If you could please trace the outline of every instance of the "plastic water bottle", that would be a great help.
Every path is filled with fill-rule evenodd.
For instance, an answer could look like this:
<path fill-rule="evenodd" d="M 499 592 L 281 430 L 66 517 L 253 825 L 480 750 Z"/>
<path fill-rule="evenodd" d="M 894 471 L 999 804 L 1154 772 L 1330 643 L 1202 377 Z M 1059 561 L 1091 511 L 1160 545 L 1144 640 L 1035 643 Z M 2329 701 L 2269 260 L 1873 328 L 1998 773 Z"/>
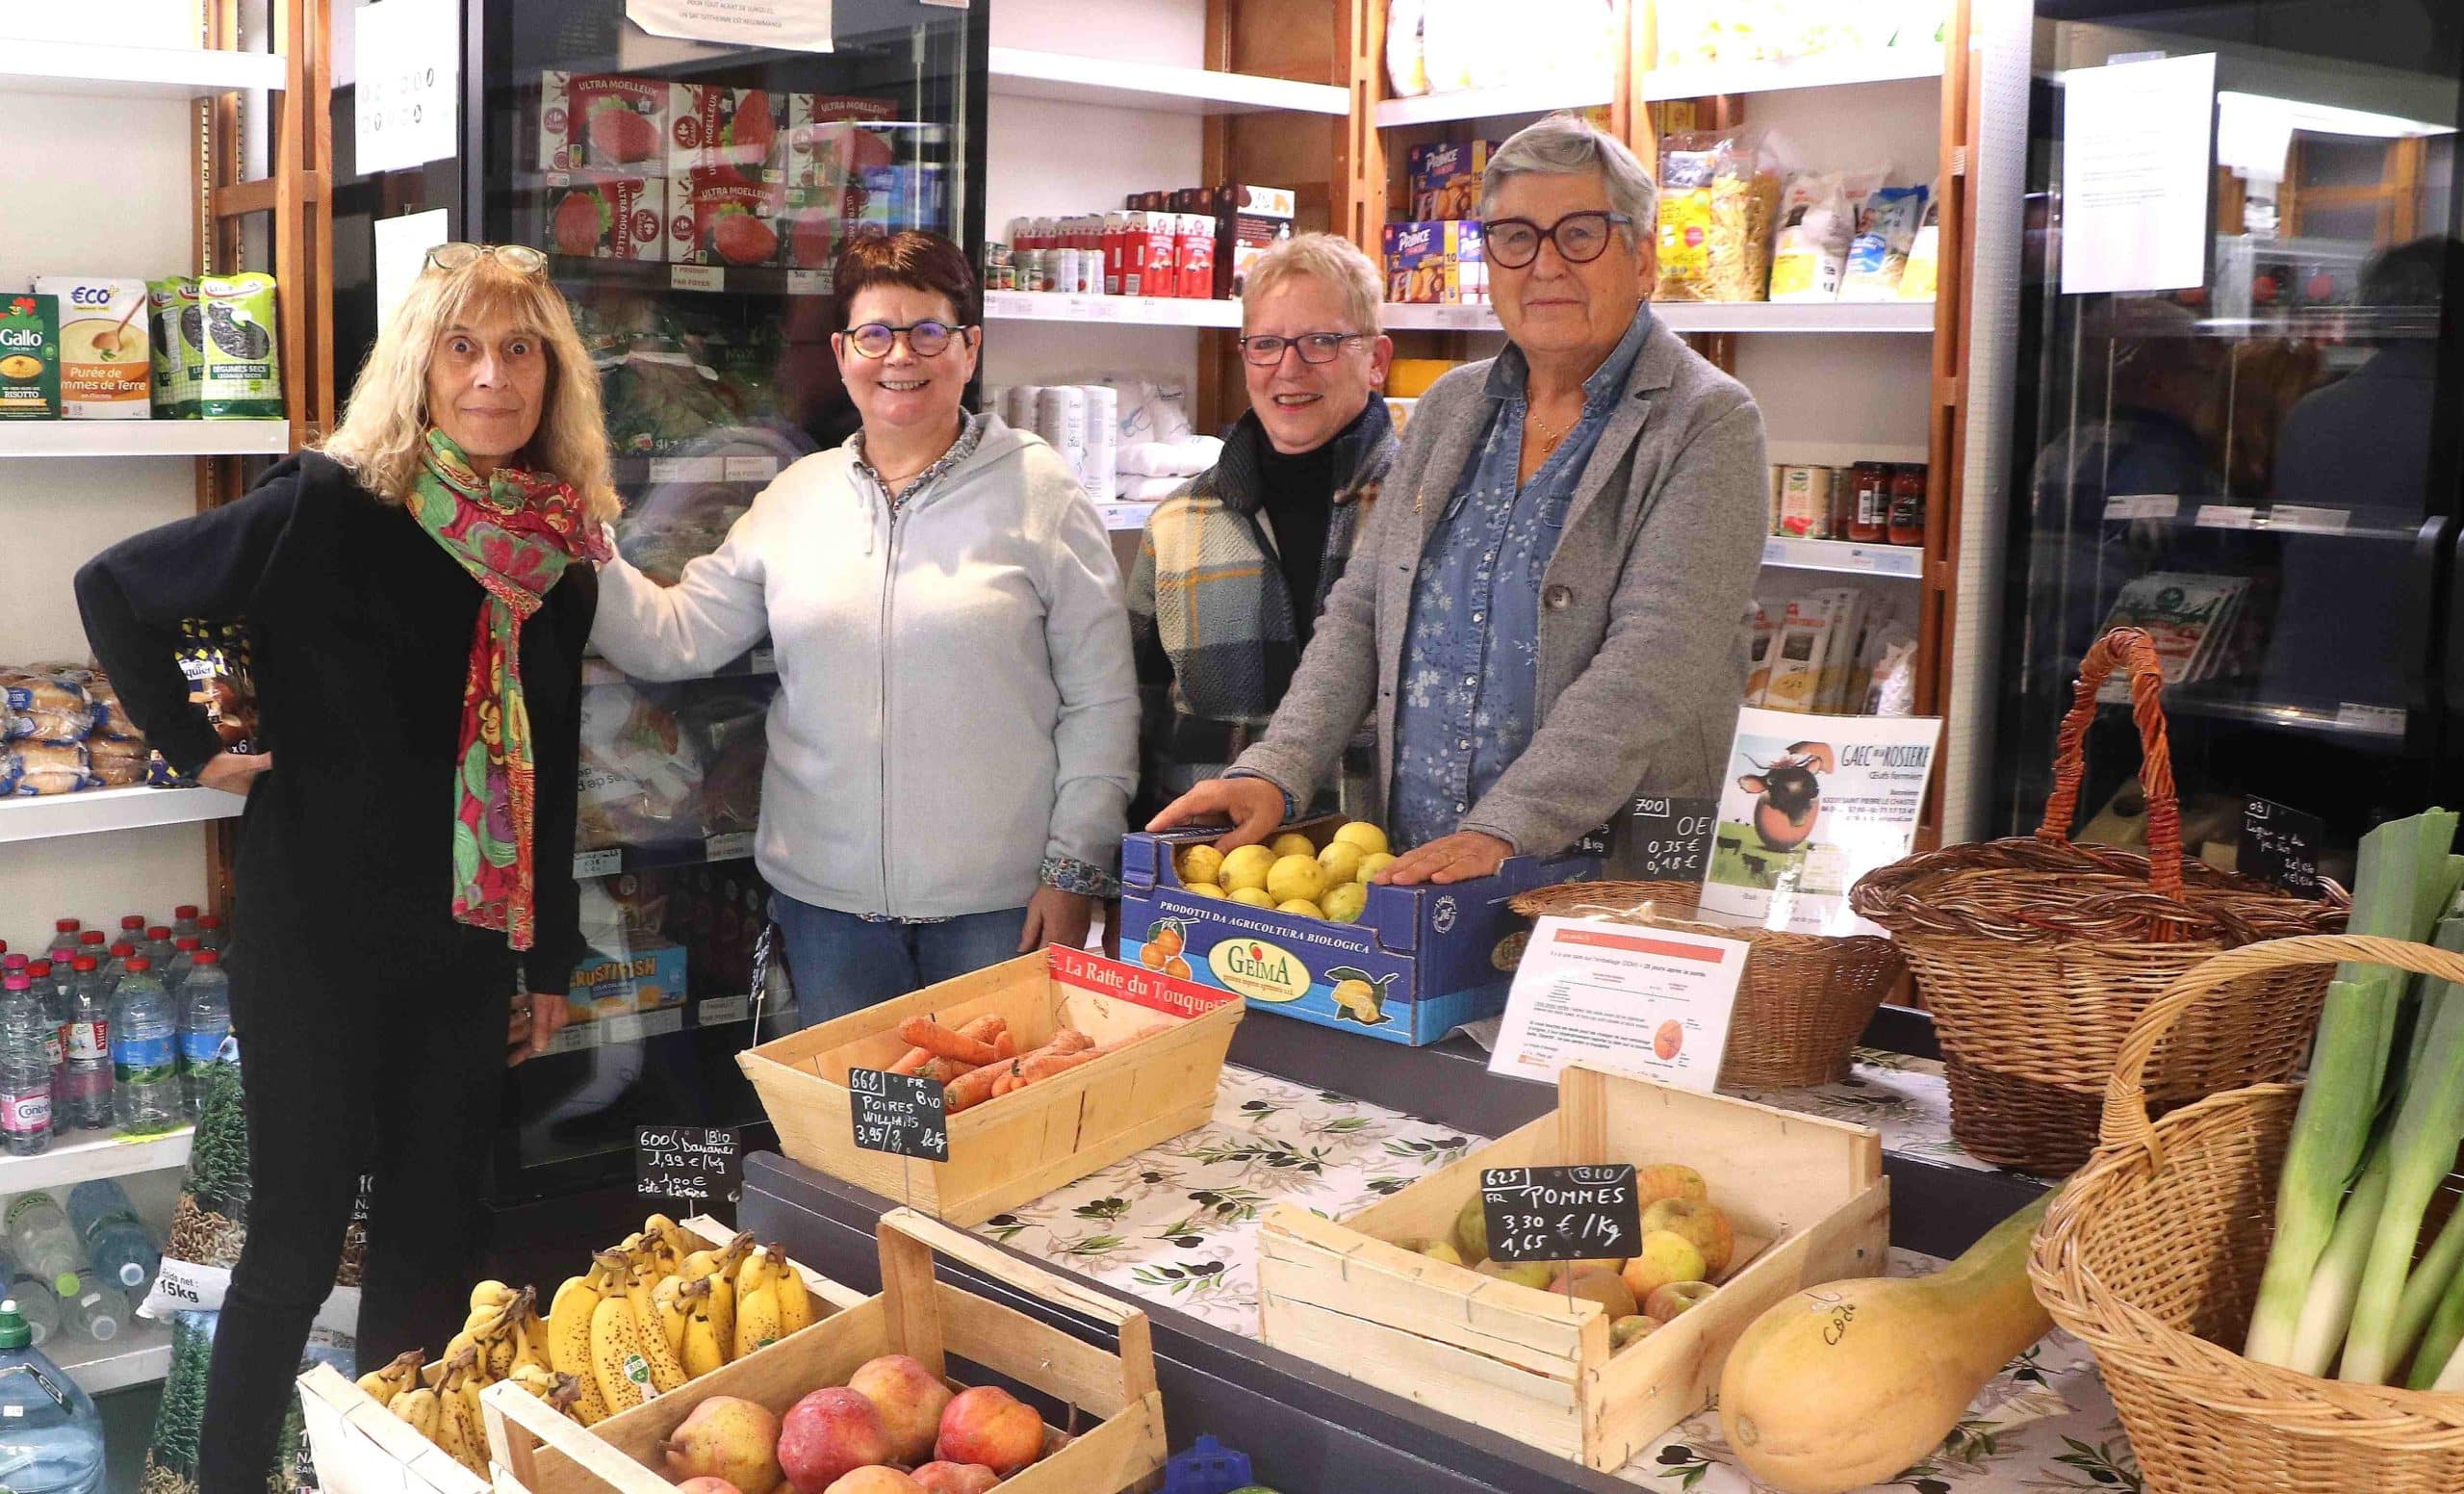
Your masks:
<path fill-rule="evenodd" d="M 224 920 L 218 914 L 204 914 L 197 919 L 202 946 L 219 951 L 227 948 L 227 937 Z"/>
<path fill-rule="evenodd" d="M 75 957 L 82 929 L 81 920 L 74 918 L 62 918 L 55 921 L 55 936 L 50 946 L 50 956 L 56 965 L 63 965 Z"/>
<path fill-rule="evenodd" d="M 9 1256 L 0 1253 L 0 1296 L 13 1300 L 22 1318 L 30 1331 L 32 1345 L 40 1346 L 59 1331 L 61 1298 L 55 1283 L 38 1279 Z"/>
<path fill-rule="evenodd" d="M 184 936 L 175 940 L 173 952 L 167 967 L 164 983 L 175 999 L 179 997 L 202 947 L 200 941 L 193 936 Z"/>
<path fill-rule="evenodd" d="M 5 1217 L 10 1248 L 16 1261 L 39 1279 L 52 1280 L 63 1296 L 70 1290 L 66 1283 L 84 1264 L 83 1253 L 73 1228 L 64 1209 L 49 1192 L 38 1190 L 19 1196 L 9 1204 Z"/>
<path fill-rule="evenodd" d="M 55 1091 L 55 1124 L 64 1130 L 111 1126 L 114 1117 L 114 1076 L 111 1056 L 111 988 L 90 955 L 80 955 L 74 963 L 62 1039 L 64 1047 L 63 1083 Z"/>
<path fill-rule="evenodd" d="M 72 1189 L 67 1199 L 67 1213 L 95 1271 L 105 1280 L 134 1291 L 149 1286 L 160 1264 L 160 1250 L 118 1181 L 109 1178 L 89 1180 Z"/>
<path fill-rule="evenodd" d="M 134 946 L 141 945 L 145 940 L 148 921 L 142 914 L 134 914 L 123 916 L 119 921 L 119 931 L 114 942 L 124 942 Z"/>
<path fill-rule="evenodd" d="M 174 918 L 171 926 L 173 939 L 199 937 L 198 908 L 194 905 L 181 905 L 174 909 Z"/>
<path fill-rule="evenodd" d="M 94 1401 L 34 1344 L 32 1330 L 18 1302 L 0 1301 L 0 1471 L 11 1488 L 46 1494 L 96 1494 L 103 1486 L 105 1472 L 105 1433 Z"/>
<path fill-rule="evenodd" d="M 131 1316 L 129 1297 L 91 1270 L 76 1275 L 74 1293 L 63 1292 L 62 1325 L 64 1338 L 98 1343 L 114 1340 Z"/>
<path fill-rule="evenodd" d="M 218 951 L 200 950 L 179 995 L 179 1042 L 185 1115 L 192 1121 L 199 1118 L 208 1071 L 218 1061 L 231 1025 L 228 980 L 221 969 Z"/>
<path fill-rule="evenodd" d="M 12 1155 L 33 1155 L 50 1148 L 53 1125 L 50 1067 L 41 1033 L 44 1022 L 33 992 L 30 975 L 13 972 L 0 981 L 0 1149 Z"/>
<path fill-rule="evenodd" d="M 130 961 L 139 958 L 137 946 L 125 940 L 114 943 L 110 948 L 110 958 L 102 966 L 107 995 L 114 993 L 126 974 Z"/>
<path fill-rule="evenodd" d="M 32 998 L 40 1022 L 38 1033 L 46 1063 L 53 1072 L 55 1105 L 57 1100 L 59 1077 L 64 1056 L 61 1029 L 65 1011 L 63 985 L 55 978 L 50 961 L 36 961 L 29 970 L 32 983 Z"/>
<path fill-rule="evenodd" d="M 174 951 L 171 931 L 167 926 L 157 925 L 147 928 L 144 941 L 139 947 L 138 952 L 146 956 L 152 962 L 156 972 L 167 972 Z"/>
<path fill-rule="evenodd" d="M 110 1043 L 117 1130 L 122 1137 L 157 1134 L 179 1125 L 183 1109 L 177 1060 L 176 1018 L 167 992 L 152 973 L 151 962 L 141 955 L 133 955 L 112 999 Z"/>

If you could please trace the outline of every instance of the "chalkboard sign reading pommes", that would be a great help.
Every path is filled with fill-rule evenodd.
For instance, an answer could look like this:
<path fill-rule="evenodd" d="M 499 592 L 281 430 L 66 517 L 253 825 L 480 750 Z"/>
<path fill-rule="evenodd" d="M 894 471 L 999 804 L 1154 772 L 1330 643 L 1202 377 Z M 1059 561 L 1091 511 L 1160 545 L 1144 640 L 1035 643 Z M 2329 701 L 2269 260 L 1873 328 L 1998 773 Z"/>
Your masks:
<path fill-rule="evenodd" d="M 1482 1173 L 1482 1205 L 1487 1226 L 1487 1254 L 1500 1262 L 1584 1260 L 1626 1257 L 1635 1252 L 1641 1240 L 1640 1206 L 1633 1165 L 1485 1170 Z"/>

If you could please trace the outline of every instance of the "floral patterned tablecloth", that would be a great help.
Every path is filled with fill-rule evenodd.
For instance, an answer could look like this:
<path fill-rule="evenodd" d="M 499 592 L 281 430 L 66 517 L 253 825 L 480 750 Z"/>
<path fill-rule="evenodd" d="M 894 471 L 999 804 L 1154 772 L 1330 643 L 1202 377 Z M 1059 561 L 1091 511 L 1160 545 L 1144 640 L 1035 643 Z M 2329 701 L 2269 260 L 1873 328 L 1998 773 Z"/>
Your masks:
<path fill-rule="evenodd" d="M 979 1231 L 1103 1283 L 1251 1338 L 1259 1334 L 1255 1220 L 1271 1205 L 1289 1201 L 1339 1219 L 1406 1186 L 1485 1141 L 1330 1092 L 1316 1091 L 1257 1071 L 1227 1065 L 1212 1122 L 985 1223 Z M 2015 1494 L 2019 1491 L 2139 1489 L 2141 1481 L 2109 1399 L 2084 1349 L 2058 1330 L 2021 1356 L 1989 1386 L 1939 1455 L 1883 1487 L 1930 1494 Z M 1862 1052 L 1849 1080 L 1811 1091 L 1751 1093 L 1754 1099 L 1874 1126 L 1890 1151 L 1975 1167 L 1948 1139 L 1947 1097 L 1938 1066 L 1894 1055 Z M 1690 1494 L 1764 1494 L 1763 1487 L 1734 1465 L 1711 1411 L 1690 1418 L 1619 1474 L 1637 1485 Z M 1927 1257 L 1893 1251 L 1893 1272 L 1916 1275 L 1935 1264 Z"/>

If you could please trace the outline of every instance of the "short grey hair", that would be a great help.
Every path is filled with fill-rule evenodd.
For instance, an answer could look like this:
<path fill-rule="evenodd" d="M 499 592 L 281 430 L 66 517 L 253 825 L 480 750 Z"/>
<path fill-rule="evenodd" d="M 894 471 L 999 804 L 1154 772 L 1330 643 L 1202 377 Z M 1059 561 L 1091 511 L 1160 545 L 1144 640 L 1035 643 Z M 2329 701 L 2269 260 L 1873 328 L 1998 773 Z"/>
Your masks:
<path fill-rule="evenodd" d="M 1633 220 L 1628 242 L 1636 245 L 1656 234 L 1657 192 L 1656 184 L 1629 145 L 1575 114 L 1556 113 L 1518 132 L 1491 155 L 1482 178 L 1480 206 L 1483 219 L 1491 218 L 1494 201 L 1508 179 L 1523 174 L 1566 175 L 1597 171 L 1603 177 L 1610 209 Z"/>
<path fill-rule="evenodd" d="M 1245 268 L 1242 296 L 1245 332 L 1245 308 L 1289 279 L 1313 277 L 1336 291 L 1360 334 L 1379 336 L 1383 287 L 1377 269 L 1365 253 L 1348 239 L 1328 233 L 1311 231 L 1270 245 Z"/>

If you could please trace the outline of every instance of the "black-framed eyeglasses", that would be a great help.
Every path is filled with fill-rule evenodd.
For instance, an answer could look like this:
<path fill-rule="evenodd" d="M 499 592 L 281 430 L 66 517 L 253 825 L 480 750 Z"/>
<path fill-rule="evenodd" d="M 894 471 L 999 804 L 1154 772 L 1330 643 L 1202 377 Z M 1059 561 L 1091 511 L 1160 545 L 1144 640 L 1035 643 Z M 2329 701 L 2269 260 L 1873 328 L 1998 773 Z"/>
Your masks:
<path fill-rule="evenodd" d="M 543 275 L 548 268 L 547 256 L 536 248 L 520 245 L 485 245 L 456 242 L 434 246 L 427 250 L 424 261 L 427 267 L 449 272 L 459 270 L 485 255 L 507 267 L 526 275 Z"/>
<path fill-rule="evenodd" d="M 1546 227 L 1527 219 L 1513 218 L 1491 220 L 1483 226 L 1486 257 L 1491 264 L 1509 269 L 1522 269 L 1533 263 L 1543 242 L 1553 243 L 1561 259 L 1577 265 L 1596 260 L 1606 250 L 1613 228 L 1631 226 L 1632 219 L 1613 212 L 1591 210 L 1567 214 Z"/>
<path fill-rule="evenodd" d="M 968 327 L 949 325 L 933 319 L 905 325 L 870 322 L 854 327 L 841 334 L 856 352 L 867 358 L 881 359 L 889 355 L 901 335 L 905 336 L 911 353 L 920 358 L 935 357 L 945 351 L 954 341 L 963 341 Z"/>
<path fill-rule="evenodd" d="M 1297 348 L 1302 362 L 1313 365 L 1323 365 L 1334 361 L 1348 347 L 1365 344 L 1366 334 L 1330 331 L 1307 332 L 1294 338 L 1272 335 L 1244 336 L 1239 342 L 1245 360 L 1254 367 L 1270 368 L 1280 364 L 1287 348 Z"/>

